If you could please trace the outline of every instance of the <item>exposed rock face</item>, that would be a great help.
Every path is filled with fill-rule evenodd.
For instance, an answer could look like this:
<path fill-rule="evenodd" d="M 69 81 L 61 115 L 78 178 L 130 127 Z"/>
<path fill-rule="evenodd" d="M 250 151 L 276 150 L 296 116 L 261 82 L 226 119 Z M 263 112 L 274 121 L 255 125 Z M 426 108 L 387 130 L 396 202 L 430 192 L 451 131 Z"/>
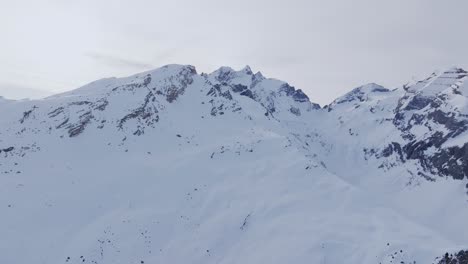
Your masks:
<path fill-rule="evenodd" d="M 192 66 L 186 66 L 181 69 L 175 76 L 172 76 L 162 82 L 160 82 L 150 87 L 156 94 L 163 95 L 166 97 L 167 102 L 171 103 L 176 100 L 179 96 L 183 94 L 188 85 L 192 84 L 193 80 L 193 76 L 197 74 L 196 69 Z M 151 79 L 149 75 L 148 79 L 145 79 L 146 87 L 151 83 Z"/>
<path fill-rule="evenodd" d="M 417 159 L 426 170 L 435 174 L 439 174 L 453 177 L 457 179 L 462 179 L 468 175 L 466 154 L 464 145 L 444 147 L 444 144 L 468 130 L 468 120 L 465 112 L 452 102 L 459 100 L 465 101 L 467 96 L 459 92 L 454 92 L 454 89 L 458 89 L 465 84 L 466 72 L 460 69 L 446 71 L 442 74 L 418 83 L 407 89 L 407 93 L 399 100 L 398 105 L 395 111 L 395 124 L 402 134 L 409 142 L 405 144 L 404 148 L 407 159 Z M 419 127 L 423 127 L 427 131 L 423 138 L 414 131 Z"/>
<path fill-rule="evenodd" d="M 118 125 L 118 129 L 123 129 L 123 125 L 127 122 L 132 119 L 136 119 L 138 124 L 136 129 L 133 134 L 136 135 L 140 135 L 144 133 L 145 127 L 154 127 L 155 123 L 157 123 L 159 119 L 157 107 L 151 104 L 155 102 L 155 98 L 152 93 L 148 93 L 142 105 L 133 110 L 132 112 L 126 115 L 121 119 L 119 120 Z"/>
<path fill-rule="evenodd" d="M 288 84 L 285 84 L 280 87 L 280 92 L 284 92 L 287 96 L 291 96 L 295 101 L 300 102 L 309 102 L 309 98 L 303 91 L 299 89 L 297 90 L 293 87 Z"/>
<path fill-rule="evenodd" d="M 468 251 L 466 251 L 462 250 L 457 253 L 453 254 L 446 253 L 442 258 L 437 258 L 441 260 L 440 261 L 436 263 L 441 264 L 468 264 Z"/>

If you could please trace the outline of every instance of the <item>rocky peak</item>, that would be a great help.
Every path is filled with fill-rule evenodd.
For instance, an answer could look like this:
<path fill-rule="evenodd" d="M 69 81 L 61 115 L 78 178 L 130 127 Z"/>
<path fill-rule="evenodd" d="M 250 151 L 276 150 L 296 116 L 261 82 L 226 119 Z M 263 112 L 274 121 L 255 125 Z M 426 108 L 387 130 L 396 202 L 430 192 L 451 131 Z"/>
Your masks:
<path fill-rule="evenodd" d="M 222 84 L 231 85 L 236 85 L 240 84 L 252 88 L 256 83 L 261 82 L 264 78 L 260 72 L 254 74 L 249 66 L 245 66 L 242 70 L 237 71 L 229 67 L 224 66 L 207 75 L 209 80 L 213 82 L 218 82 Z"/>
<path fill-rule="evenodd" d="M 286 96 L 290 96 L 291 97 L 297 102 L 309 102 L 309 98 L 301 89 L 297 89 L 296 91 L 295 87 L 291 86 L 287 83 L 284 83 L 284 84 L 280 86 L 279 91 L 280 93 L 284 93 Z"/>
<path fill-rule="evenodd" d="M 380 85 L 374 83 L 370 83 L 356 88 L 342 96 L 336 99 L 330 104 L 326 108 L 330 111 L 338 105 L 343 104 L 347 104 L 352 103 L 350 104 L 358 105 L 361 103 L 369 100 L 376 96 L 380 96 L 384 95 L 390 91 L 390 90 Z"/>
<path fill-rule="evenodd" d="M 253 73 L 249 65 L 247 65 L 240 71 L 248 75 L 252 75 Z"/>
<path fill-rule="evenodd" d="M 169 64 L 151 71 L 149 72 L 163 72 L 167 74 L 177 74 L 175 75 L 182 74 L 189 74 L 193 75 L 197 74 L 197 72 L 195 66 L 190 65 L 170 64 Z"/>

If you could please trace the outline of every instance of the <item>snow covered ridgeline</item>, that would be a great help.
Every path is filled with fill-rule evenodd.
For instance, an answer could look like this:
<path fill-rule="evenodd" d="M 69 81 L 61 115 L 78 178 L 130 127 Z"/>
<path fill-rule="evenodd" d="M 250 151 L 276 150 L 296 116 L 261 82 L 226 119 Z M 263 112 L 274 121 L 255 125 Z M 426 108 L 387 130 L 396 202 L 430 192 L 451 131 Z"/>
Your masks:
<path fill-rule="evenodd" d="M 462 261 L 468 235 L 464 221 L 468 217 L 465 189 L 467 171 L 465 154 L 467 73 L 460 69 L 453 69 L 392 91 L 372 83 L 356 89 L 323 108 L 311 102 L 303 92 L 284 82 L 266 78 L 247 67 L 239 71 L 224 67 L 210 74 L 198 74 L 193 66 L 169 65 L 162 68 L 124 78 L 110 78 L 97 81 L 73 91 L 36 101 L 1 101 L 0 138 L 1 142 L 0 183 L 0 236 L 8 239 L 0 240 L 0 261 L 6 263 L 302 263 L 450 263 L 456 258 Z"/>
<path fill-rule="evenodd" d="M 371 156 L 384 160 L 380 166 L 384 169 L 404 163 L 416 161 L 418 168 L 413 173 L 431 180 L 438 176 L 446 176 L 464 180 L 468 174 L 467 146 L 468 140 L 466 136 L 468 125 L 467 97 L 468 93 L 467 72 L 461 69 L 455 68 L 439 74 L 434 74 L 425 80 L 396 89 L 390 90 L 375 84 L 370 84 L 356 89 L 325 107 L 342 121 L 353 122 L 362 122 L 355 119 L 365 117 L 363 122 L 367 130 L 366 137 L 371 134 L 379 139 L 365 147 L 366 156 Z M 350 124 L 350 131 L 355 131 L 354 127 Z"/>

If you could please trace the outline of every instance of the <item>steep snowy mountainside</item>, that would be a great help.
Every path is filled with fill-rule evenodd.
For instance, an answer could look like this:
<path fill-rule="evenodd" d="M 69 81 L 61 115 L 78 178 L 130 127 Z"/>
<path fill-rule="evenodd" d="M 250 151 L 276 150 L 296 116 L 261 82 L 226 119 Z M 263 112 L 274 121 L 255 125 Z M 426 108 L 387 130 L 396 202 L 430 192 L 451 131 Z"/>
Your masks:
<path fill-rule="evenodd" d="M 20 104 L 18 111 L 12 120 L 4 120 L 23 133 L 27 130 L 27 123 L 33 123 L 34 130 L 40 129 L 42 132 L 51 133 L 56 130 L 64 136 L 64 130 L 71 137 L 77 136 L 84 131 L 88 126 L 100 129 L 107 128 L 122 131 L 130 130 L 135 134 L 142 134 L 147 127 L 153 127 L 167 111 L 167 107 L 185 93 L 192 93 L 189 97 L 190 104 L 204 104 L 203 108 L 212 116 L 222 115 L 228 111 L 245 113 L 240 106 L 239 100 L 244 101 L 254 100 L 259 102 L 264 109 L 265 115 L 274 115 L 285 112 L 284 116 L 291 115 L 297 116 L 302 111 L 309 111 L 317 106 L 310 103 L 306 97 L 297 105 L 297 91 L 285 83 L 263 78 L 261 74 L 253 75 L 248 73 L 231 71 L 232 77 L 218 81 L 219 77 L 216 72 L 209 76 L 203 76 L 197 75 L 194 67 L 188 66 L 169 65 L 158 70 L 143 73 L 120 79 L 112 78 L 100 80 L 73 91 L 50 97 L 42 101 L 32 101 L 27 103 L 29 109 L 23 110 L 25 104 Z M 280 113 L 280 107 L 281 103 L 290 105 Z M 281 87 L 287 87 L 293 94 L 284 93 Z M 265 104 L 260 100 L 265 99 L 259 95 L 266 95 Z M 7 111 L 16 111 L 14 106 Z M 199 88 L 201 91 L 192 91 Z"/>
<path fill-rule="evenodd" d="M 364 143 L 361 148 L 369 158 L 376 158 L 383 162 L 379 165 L 386 169 L 406 163 L 415 163 L 415 166 L 408 166 L 411 173 L 433 180 L 440 175 L 462 179 L 468 176 L 468 163 L 465 142 L 465 132 L 468 128 L 468 116 L 466 88 L 467 72 L 461 69 L 455 68 L 439 74 L 434 74 L 425 80 L 391 91 L 377 85 L 372 84 L 357 88 L 348 94 L 336 100 L 325 108 L 335 117 L 330 120 L 338 120 L 341 127 L 345 127 L 350 135 L 358 138 L 363 137 Z"/>
<path fill-rule="evenodd" d="M 375 84 L 369 84 L 354 90 L 323 108 L 311 102 L 306 94 L 285 82 L 265 77 L 247 67 L 238 71 L 225 66 L 210 74 L 199 74 L 192 65 L 168 65 L 161 68 L 127 77 L 102 79 L 75 90 L 41 100 L 23 101 L 0 101 L 0 238 L 0 263 L 95 263 L 389 263 L 435 263 L 465 258 L 468 234 L 464 221 L 468 216 L 466 181 L 464 150 L 452 152 L 464 142 L 466 72 L 456 68 L 408 87 L 391 90 Z M 423 156 L 412 157 L 411 146 L 429 142 L 440 131 L 443 142 L 422 150 Z M 438 161 L 446 160 L 446 165 L 429 162 L 438 154 Z M 430 98 L 429 105 L 418 104 Z M 452 166 L 452 170 L 443 171 L 444 166 Z"/>

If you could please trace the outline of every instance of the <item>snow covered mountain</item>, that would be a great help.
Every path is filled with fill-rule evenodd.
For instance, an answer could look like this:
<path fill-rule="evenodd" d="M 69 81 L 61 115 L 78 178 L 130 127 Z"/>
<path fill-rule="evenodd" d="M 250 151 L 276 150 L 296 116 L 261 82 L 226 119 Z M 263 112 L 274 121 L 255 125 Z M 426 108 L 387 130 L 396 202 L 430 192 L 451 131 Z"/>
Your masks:
<path fill-rule="evenodd" d="M 375 84 L 369 84 L 355 89 L 323 108 L 311 102 L 306 94 L 282 81 L 266 78 L 247 67 L 239 71 L 224 67 L 210 74 L 198 74 L 193 66 L 170 65 L 124 78 L 101 79 L 75 90 L 40 100 L 13 101 L 0 98 L 0 238 L 0 263 L 95 263 L 360 263 L 468 263 L 468 231 L 465 221 L 468 217 L 468 72 L 457 68 L 433 75 L 422 81 L 391 90 Z"/>

